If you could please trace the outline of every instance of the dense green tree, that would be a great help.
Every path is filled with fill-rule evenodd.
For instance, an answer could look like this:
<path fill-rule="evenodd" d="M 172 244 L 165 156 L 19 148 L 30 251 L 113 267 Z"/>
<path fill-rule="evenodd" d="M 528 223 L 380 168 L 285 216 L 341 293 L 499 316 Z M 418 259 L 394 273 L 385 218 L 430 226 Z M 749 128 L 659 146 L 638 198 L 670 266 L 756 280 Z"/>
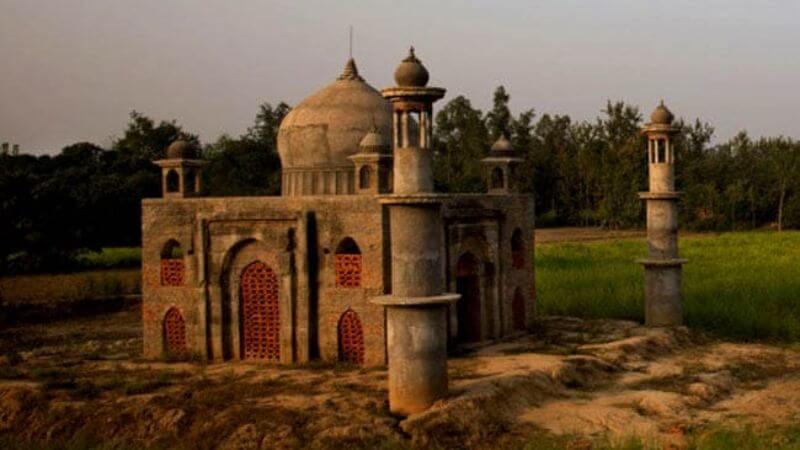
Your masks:
<path fill-rule="evenodd" d="M 503 135 L 510 138 L 512 125 L 512 115 L 508 105 L 510 100 L 510 96 L 506 91 L 502 85 L 496 88 L 493 98 L 493 109 L 486 114 L 486 123 L 490 140 L 495 141 Z"/>
<path fill-rule="evenodd" d="M 480 192 L 484 186 L 480 159 L 487 155 L 489 142 L 487 130 L 483 120 L 481 111 L 472 107 L 471 102 L 463 96 L 459 96 L 446 104 L 437 114 L 435 119 L 436 131 L 434 138 L 434 171 L 436 188 L 444 192 Z"/>
<path fill-rule="evenodd" d="M 277 133 L 281 122 L 290 109 L 285 103 L 280 103 L 275 107 L 268 103 L 260 105 L 253 125 L 248 129 L 247 133 L 236 139 L 224 134 L 213 144 L 209 146 L 205 152 L 209 162 L 206 172 L 205 183 L 208 195 L 224 196 L 247 195 L 276 195 L 280 193 L 280 162 L 277 151 Z"/>
<path fill-rule="evenodd" d="M 266 102 L 259 105 L 259 109 L 256 115 L 255 122 L 252 126 L 248 128 L 246 135 L 242 137 L 253 141 L 262 147 L 262 151 L 273 152 L 277 152 L 277 136 L 279 127 L 282 120 L 291 109 L 286 103 L 282 102 L 274 107 L 269 103 Z"/>
<path fill-rule="evenodd" d="M 645 189 L 645 142 L 639 131 L 642 117 L 637 108 L 620 102 L 613 103 L 609 101 L 597 126 L 605 144 L 601 155 L 600 178 L 599 188 L 601 198 L 598 205 L 598 213 L 601 224 L 606 227 L 616 228 L 624 226 L 630 226 L 640 222 L 641 205 L 636 192 Z"/>

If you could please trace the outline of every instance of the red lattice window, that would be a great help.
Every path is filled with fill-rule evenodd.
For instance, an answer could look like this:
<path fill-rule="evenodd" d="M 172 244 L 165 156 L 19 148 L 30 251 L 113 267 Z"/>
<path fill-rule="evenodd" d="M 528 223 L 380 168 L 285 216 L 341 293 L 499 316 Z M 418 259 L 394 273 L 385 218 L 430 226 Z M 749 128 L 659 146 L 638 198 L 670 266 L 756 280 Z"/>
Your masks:
<path fill-rule="evenodd" d="M 524 268 L 525 264 L 525 254 L 524 243 L 522 237 L 522 231 L 518 228 L 513 231 L 511 240 L 512 258 L 512 265 L 515 269 L 519 269 Z"/>
<path fill-rule="evenodd" d="M 521 331 L 526 329 L 526 321 L 525 300 L 520 290 L 516 288 L 512 302 L 513 326 L 515 330 Z"/>
<path fill-rule="evenodd" d="M 183 259 L 161 259 L 161 284 L 164 286 L 182 286 L 184 283 L 185 269 Z"/>
<path fill-rule="evenodd" d="M 248 265 L 241 274 L 240 291 L 243 355 L 244 359 L 259 359 L 273 361 L 280 361 L 280 322 L 278 278 L 274 271 L 263 262 L 257 261 Z"/>
<path fill-rule="evenodd" d="M 182 249 L 179 243 L 175 240 L 171 238 L 164 246 L 161 253 L 160 280 L 162 286 L 183 286 L 185 278 L 185 268 Z"/>
<path fill-rule="evenodd" d="M 168 310 L 164 319 L 164 333 L 165 349 L 168 356 L 178 357 L 187 355 L 186 329 L 185 322 L 181 314 L 177 308 L 173 307 Z"/>
<path fill-rule="evenodd" d="M 342 314 L 340 319 L 338 329 L 339 351 L 339 361 L 362 365 L 364 362 L 364 355 L 365 351 L 363 331 L 359 317 L 355 311 L 349 309 Z"/>
<path fill-rule="evenodd" d="M 361 286 L 362 262 L 362 255 L 358 254 L 335 254 L 336 276 L 336 286 L 340 288 L 357 288 Z"/>

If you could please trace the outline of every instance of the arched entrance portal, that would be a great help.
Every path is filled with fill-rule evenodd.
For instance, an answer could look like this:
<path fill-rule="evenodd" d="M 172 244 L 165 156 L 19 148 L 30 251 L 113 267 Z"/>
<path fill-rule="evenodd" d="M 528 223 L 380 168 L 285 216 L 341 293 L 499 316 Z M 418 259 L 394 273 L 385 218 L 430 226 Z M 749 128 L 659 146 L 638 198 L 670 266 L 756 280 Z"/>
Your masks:
<path fill-rule="evenodd" d="M 280 357 L 280 319 L 278 289 L 278 280 L 274 271 L 262 261 L 255 261 L 244 268 L 241 275 L 240 288 L 240 306 L 242 355 L 244 359 L 260 359 L 272 361 L 278 361 Z"/>
<path fill-rule="evenodd" d="M 478 270 L 479 264 L 477 258 L 470 253 L 465 253 L 459 259 L 457 263 L 456 274 L 456 290 L 462 297 L 457 303 L 458 329 L 458 340 L 462 342 L 476 342 L 481 340 L 481 318 L 480 283 Z"/>
<path fill-rule="evenodd" d="M 349 309 L 343 313 L 340 319 L 338 327 L 339 351 L 339 361 L 362 365 L 364 362 L 364 355 L 365 351 L 364 344 L 364 339 L 362 326 L 358 314 L 354 311 Z"/>

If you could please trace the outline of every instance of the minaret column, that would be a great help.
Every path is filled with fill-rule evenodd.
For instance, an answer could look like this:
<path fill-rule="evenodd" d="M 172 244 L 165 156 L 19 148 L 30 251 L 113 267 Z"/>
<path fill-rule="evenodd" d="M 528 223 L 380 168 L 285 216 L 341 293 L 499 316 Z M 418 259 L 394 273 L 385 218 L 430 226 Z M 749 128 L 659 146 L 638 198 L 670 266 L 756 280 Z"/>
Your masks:
<path fill-rule="evenodd" d="M 444 293 L 442 244 L 443 246 L 443 225 L 440 211 L 442 198 L 433 192 L 432 152 L 430 148 L 430 124 L 429 116 L 432 103 L 444 96 L 445 89 L 426 87 L 428 72 L 415 57 L 412 49 L 410 55 L 400 64 L 394 76 L 399 86 L 383 90 L 383 96 L 391 101 L 395 114 L 402 114 L 401 128 L 402 139 L 394 138 L 394 194 L 381 197 L 381 203 L 387 206 L 389 213 L 391 244 L 392 294 L 374 298 L 373 303 L 385 306 L 387 313 L 388 388 L 390 412 L 406 416 L 424 411 L 448 394 L 447 359 L 447 315 L 449 305 L 459 299 L 460 295 Z M 415 143 L 409 140 L 409 115 L 419 114 L 419 135 Z"/>
<path fill-rule="evenodd" d="M 678 128 L 672 125 L 673 116 L 662 103 L 651 115 L 651 122 L 644 127 L 643 132 L 648 138 L 647 154 L 649 181 L 649 191 L 640 193 L 640 198 L 646 201 L 648 257 L 638 261 L 645 269 L 645 323 L 649 326 L 676 326 L 683 324 L 682 297 L 681 289 L 682 279 L 682 266 L 687 260 L 679 258 L 678 245 L 678 213 L 677 202 L 681 194 L 675 190 L 675 157 L 671 138 L 678 132 Z"/>

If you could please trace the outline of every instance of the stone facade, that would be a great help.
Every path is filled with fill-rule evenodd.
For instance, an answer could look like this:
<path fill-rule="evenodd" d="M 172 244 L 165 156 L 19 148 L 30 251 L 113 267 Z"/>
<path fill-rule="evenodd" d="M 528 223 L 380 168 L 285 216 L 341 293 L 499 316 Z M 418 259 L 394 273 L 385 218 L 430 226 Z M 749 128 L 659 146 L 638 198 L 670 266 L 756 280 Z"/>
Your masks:
<path fill-rule="evenodd" d="M 143 200 L 142 233 L 144 356 L 150 358 L 194 356 L 215 361 L 257 359 L 287 364 L 321 360 L 340 360 L 371 366 L 387 363 L 387 312 L 369 299 L 392 294 L 392 246 L 398 244 L 392 233 L 392 216 L 384 199 L 398 188 L 392 179 L 392 109 L 386 101 L 359 76 L 352 60 L 337 81 L 294 109 L 281 126 L 279 149 L 284 170 L 282 197 L 204 198 L 191 189 L 168 192 L 165 178 L 165 198 Z M 437 195 L 440 240 L 441 266 L 436 269 L 447 291 L 470 297 L 470 304 L 448 306 L 448 334 L 452 342 L 477 342 L 503 338 L 531 327 L 536 314 L 533 257 L 533 198 L 508 190 L 482 194 Z M 198 156 L 182 148 L 158 163 L 166 174 L 173 168 L 195 177 L 204 167 Z M 465 273 L 464 264 L 469 259 L 475 273 Z M 403 239 L 417 239 L 413 228 Z M 468 337 L 458 329 L 478 330 Z"/>

